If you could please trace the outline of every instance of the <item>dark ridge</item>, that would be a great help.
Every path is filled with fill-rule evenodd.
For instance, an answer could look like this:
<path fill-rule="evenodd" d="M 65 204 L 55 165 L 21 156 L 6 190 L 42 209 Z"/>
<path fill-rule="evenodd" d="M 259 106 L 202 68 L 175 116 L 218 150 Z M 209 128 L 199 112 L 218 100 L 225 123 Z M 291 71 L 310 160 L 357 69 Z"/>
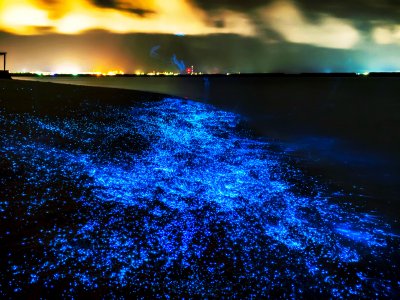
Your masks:
<path fill-rule="evenodd" d="M 64 115 L 68 114 L 67 107 L 80 110 L 82 105 L 100 105 L 98 104 L 129 106 L 136 102 L 145 101 L 159 101 L 170 96 L 165 94 L 144 92 L 124 89 L 92 87 L 73 85 L 30 81 L 12 80 L 3 85 L 1 100 L 2 107 L 5 111 L 17 113 L 27 112 L 39 115 Z"/>
<path fill-rule="evenodd" d="M 372 72 L 367 76 L 374 77 L 400 77 L 400 72 Z"/>

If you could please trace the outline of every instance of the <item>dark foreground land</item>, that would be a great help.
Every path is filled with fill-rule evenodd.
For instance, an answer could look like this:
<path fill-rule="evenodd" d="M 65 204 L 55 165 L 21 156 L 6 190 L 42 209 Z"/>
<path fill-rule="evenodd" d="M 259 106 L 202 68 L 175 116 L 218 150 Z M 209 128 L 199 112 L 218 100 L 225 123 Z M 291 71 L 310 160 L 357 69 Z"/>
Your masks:
<path fill-rule="evenodd" d="M 0 296 L 5 297 L 35 297 L 55 295 L 63 297 L 221 297 L 240 298 L 259 297 L 334 298 L 338 297 L 375 298 L 397 298 L 400 292 L 398 210 L 395 166 L 397 162 L 394 147 L 398 147 L 398 115 L 398 105 L 393 96 L 394 86 L 376 82 L 374 88 L 367 82 L 338 82 L 337 89 L 321 96 L 320 92 L 333 87 L 331 82 L 319 82 L 303 81 L 269 84 L 267 102 L 260 100 L 266 92 L 247 91 L 249 102 L 238 102 L 237 95 L 227 90 L 209 90 L 210 99 L 221 107 L 242 112 L 249 118 L 245 121 L 238 115 L 207 104 L 156 94 L 124 90 L 5 80 L 0 80 Z M 367 91 L 364 100 L 343 88 L 349 84 L 360 91 L 359 83 Z M 224 103 L 218 103 L 216 95 L 223 95 Z M 336 158 L 336 151 L 349 156 Z M 383 85 L 379 96 L 376 84 Z M 375 142 L 368 141 L 367 131 Z M 251 105 L 255 100 L 261 109 Z M 226 101 L 231 96 L 234 106 Z M 352 139 L 355 146 L 347 146 Z"/>

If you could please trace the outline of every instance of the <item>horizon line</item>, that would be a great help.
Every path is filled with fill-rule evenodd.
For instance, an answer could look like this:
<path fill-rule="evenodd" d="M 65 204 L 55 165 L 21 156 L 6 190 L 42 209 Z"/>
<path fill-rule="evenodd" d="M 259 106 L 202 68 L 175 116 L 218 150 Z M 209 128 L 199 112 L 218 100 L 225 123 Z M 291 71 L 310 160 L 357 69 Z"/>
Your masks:
<path fill-rule="evenodd" d="M 105 73 L 93 72 L 71 73 L 36 72 L 10 72 L 6 70 L 10 75 L 16 77 L 20 76 L 22 77 L 26 76 L 33 77 L 189 77 L 193 76 L 197 77 L 214 76 L 223 76 L 244 77 L 248 76 L 271 77 L 332 77 L 343 76 L 348 77 L 385 76 L 400 77 L 400 71 L 378 72 L 304 72 L 289 73 L 283 72 L 250 72 L 214 73 L 191 73 L 187 74 L 168 72 L 164 72 L 134 73 Z"/>

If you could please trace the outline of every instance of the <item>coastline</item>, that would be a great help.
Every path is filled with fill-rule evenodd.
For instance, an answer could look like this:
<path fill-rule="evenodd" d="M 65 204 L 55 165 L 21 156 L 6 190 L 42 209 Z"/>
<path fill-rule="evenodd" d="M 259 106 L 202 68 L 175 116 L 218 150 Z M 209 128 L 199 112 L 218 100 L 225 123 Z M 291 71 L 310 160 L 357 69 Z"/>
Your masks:
<path fill-rule="evenodd" d="M 67 84 L 41 82 L 21 80 L 14 80 L 0 79 L 1 99 L 1 106 L 10 111 L 17 112 L 30 112 L 34 109 L 37 112 L 45 114 L 62 110 L 63 105 L 78 106 L 84 100 L 105 104 L 122 105 L 129 105 L 137 101 L 157 101 L 170 96 L 165 94 L 145 92 L 124 89 L 82 86 Z"/>

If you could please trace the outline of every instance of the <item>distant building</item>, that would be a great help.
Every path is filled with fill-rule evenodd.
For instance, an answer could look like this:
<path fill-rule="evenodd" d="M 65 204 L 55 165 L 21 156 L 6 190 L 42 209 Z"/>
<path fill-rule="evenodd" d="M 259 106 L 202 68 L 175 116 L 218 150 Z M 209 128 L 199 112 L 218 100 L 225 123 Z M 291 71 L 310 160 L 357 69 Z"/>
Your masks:
<path fill-rule="evenodd" d="M 186 74 L 191 74 L 191 76 L 194 72 L 194 66 L 193 65 L 190 67 L 186 68 Z"/>

